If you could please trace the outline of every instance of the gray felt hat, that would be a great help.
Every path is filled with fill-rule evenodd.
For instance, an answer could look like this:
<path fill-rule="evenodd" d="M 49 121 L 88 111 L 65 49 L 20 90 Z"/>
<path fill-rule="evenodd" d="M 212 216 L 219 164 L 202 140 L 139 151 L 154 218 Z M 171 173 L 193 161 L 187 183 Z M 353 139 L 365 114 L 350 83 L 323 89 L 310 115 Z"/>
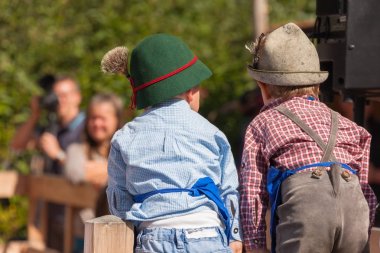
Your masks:
<path fill-rule="evenodd" d="M 253 64 L 248 66 L 248 70 L 253 79 L 267 84 L 283 86 L 299 86 L 319 84 L 323 82 L 328 78 L 328 71 L 320 71 L 320 67 L 319 58 L 316 49 L 313 44 L 301 29 L 293 23 L 289 23 L 268 34 L 260 36 L 255 43 L 246 46 L 249 51 L 253 54 Z"/>

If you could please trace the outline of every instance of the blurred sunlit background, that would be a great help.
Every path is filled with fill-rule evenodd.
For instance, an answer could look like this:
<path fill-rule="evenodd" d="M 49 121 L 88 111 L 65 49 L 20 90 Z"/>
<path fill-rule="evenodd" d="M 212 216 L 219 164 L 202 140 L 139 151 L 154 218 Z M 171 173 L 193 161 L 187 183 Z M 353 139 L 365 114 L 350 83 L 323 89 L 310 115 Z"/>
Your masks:
<path fill-rule="evenodd" d="M 253 40 L 256 33 L 254 19 L 254 1 L 246 0 L 130 0 L 126 1 L 114 0 L 101 1 L 87 0 L 42 0 L 38 1 L 24 0 L 0 0 L 0 163 L 1 169 L 12 169 L 28 174 L 30 153 L 16 154 L 10 150 L 9 143 L 17 127 L 26 120 L 30 113 L 30 98 L 34 95 L 44 95 L 36 80 L 46 74 L 62 75 L 67 74 L 75 77 L 79 82 L 83 97 L 82 107 L 84 110 L 89 99 L 93 94 L 102 91 L 111 91 L 121 96 L 124 100 L 126 110 L 125 123 L 138 113 L 128 109 L 131 92 L 129 84 L 125 78 L 101 74 L 100 61 L 104 53 L 116 46 L 123 45 L 132 50 L 137 43 L 146 36 L 155 33 L 168 33 L 181 37 L 213 72 L 213 76 L 202 84 L 203 90 L 203 98 L 200 113 L 226 133 L 235 153 L 237 155 L 242 136 L 243 115 L 236 104 L 244 93 L 254 88 L 256 84 L 247 76 L 246 65 L 251 61 L 251 56 L 244 46 L 246 42 Z M 311 21 L 315 19 L 315 1 L 301 0 L 269 0 L 266 12 L 270 29 L 289 21 L 298 22 Z M 26 204 L 15 197 L 5 211 L 0 205 L 0 242 L 11 236 L 25 237 Z"/>

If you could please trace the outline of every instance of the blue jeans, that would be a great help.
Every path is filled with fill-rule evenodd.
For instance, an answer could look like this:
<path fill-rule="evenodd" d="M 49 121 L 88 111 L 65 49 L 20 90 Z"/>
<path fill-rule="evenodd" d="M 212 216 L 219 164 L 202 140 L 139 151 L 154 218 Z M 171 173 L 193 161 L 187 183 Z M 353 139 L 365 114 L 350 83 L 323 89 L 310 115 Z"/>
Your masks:
<path fill-rule="evenodd" d="M 204 253 L 210 252 L 230 253 L 232 252 L 228 245 L 226 236 L 223 230 L 218 227 L 206 227 L 208 228 L 185 229 L 148 228 L 141 231 L 137 236 L 135 251 L 135 253 L 145 253 L 150 252 L 161 253 L 183 253 L 188 252 L 195 253 L 199 252 Z"/>

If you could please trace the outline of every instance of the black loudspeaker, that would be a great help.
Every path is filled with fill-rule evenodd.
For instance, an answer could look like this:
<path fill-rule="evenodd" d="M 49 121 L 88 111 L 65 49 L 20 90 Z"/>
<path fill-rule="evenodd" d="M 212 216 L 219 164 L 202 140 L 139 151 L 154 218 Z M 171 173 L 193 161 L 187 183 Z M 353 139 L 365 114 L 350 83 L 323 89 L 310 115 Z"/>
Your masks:
<path fill-rule="evenodd" d="M 317 49 L 321 62 L 321 69 L 329 71 L 330 75 L 329 79 L 327 80 L 335 91 L 350 91 L 356 93 L 380 92 L 380 0 L 317 0 L 317 8 L 316 12 L 317 16 L 312 37 L 316 40 Z"/>

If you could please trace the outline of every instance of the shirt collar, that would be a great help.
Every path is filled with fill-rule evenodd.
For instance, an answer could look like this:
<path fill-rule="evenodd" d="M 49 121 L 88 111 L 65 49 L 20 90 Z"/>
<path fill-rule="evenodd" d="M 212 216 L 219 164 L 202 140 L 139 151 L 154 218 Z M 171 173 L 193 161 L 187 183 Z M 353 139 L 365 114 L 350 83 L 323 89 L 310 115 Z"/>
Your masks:
<path fill-rule="evenodd" d="M 281 104 L 291 100 L 303 100 L 312 102 L 317 101 L 319 101 L 319 99 L 313 96 L 308 95 L 304 95 L 300 97 L 294 97 L 289 99 L 281 98 L 277 98 L 273 100 L 266 105 L 264 105 L 260 111 L 261 112 L 274 108 L 280 105 Z"/>
<path fill-rule="evenodd" d="M 190 105 L 183 99 L 177 98 L 174 98 L 167 100 L 163 102 L 156 104 L 146 109 L 146 113 L 147 112 L 160 108 L 171 107 L 186 108 L 190 108 Z"/>

